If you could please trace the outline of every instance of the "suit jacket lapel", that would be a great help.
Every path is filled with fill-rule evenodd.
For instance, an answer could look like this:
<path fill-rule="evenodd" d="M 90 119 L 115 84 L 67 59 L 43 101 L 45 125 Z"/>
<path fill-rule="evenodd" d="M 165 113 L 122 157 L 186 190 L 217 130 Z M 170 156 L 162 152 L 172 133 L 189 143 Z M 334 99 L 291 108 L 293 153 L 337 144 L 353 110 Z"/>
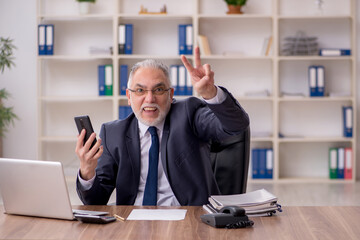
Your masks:
<path fill-rule="evenodd" d="M 126 146 L 129 158 L 133 172 L 135 176 L 136 186 L 140 185 L 139 184 L 140 174 L 140 157 L 141 159 L 140 153 L 141 155 L 140 147 L 140 143 L 139 134 L 138 123 L 136 118 L 134 118 L 129 127 L 126 137 Z"/>
<path fill-rule="evenodd" d="M 167 117 L 165 121 L 164 128 L 163 127 L 163 132 L 161 144 L 161 159 L 164 170 L 165 173 L 171 185 L 170 180 L 168 173 L 167 154 L 167 143 L 169 135 L 169 129 L 170 125 L 169 122 L 169 118 Z"/>

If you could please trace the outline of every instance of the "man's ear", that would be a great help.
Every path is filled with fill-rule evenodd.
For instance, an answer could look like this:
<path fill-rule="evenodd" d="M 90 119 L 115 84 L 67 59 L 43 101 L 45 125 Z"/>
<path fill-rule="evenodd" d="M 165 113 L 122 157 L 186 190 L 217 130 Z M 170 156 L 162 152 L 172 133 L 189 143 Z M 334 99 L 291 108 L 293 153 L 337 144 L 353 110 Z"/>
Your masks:
<path fill-rule="evenodd" d="M 128 105 L 132 106 L 131 105 L 130 96 L 130 92 L 127 88 L 126 91 L 126 95 L 128 99 Z"/>
<path fill-rule="evenodd" d="M 170 94 L 171 104 L 173 102 L 174 90 L 174 88 L 171 88 L 170 90 Z"/>

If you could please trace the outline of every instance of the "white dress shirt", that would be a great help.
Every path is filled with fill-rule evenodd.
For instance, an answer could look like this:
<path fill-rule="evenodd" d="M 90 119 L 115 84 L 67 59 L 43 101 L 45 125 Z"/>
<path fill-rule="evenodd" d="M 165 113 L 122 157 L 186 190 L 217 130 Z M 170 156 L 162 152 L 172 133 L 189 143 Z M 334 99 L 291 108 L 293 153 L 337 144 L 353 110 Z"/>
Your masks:
<path fill-rule="evenodd" d="M 140 178 L 138 192 L 134 205 L 142 205 L 146 181 L 148 172 L 149 154 L 148 154 L 151 144 L 151 136 L 148 130 L 149 126 L 145 125 L 138 121 L 139 127 L 139 133 L 141 152 L 141 157 Z M 163 122 L 156 126 L 160 144 L 159 149 L 158 179 L 157 206 L 175 206 L 180 205 L 173 192 L 166 176 L 162 165 L 161 156 L 161 143 L 164 124 L 164 120 Z M 205 101 L 209 104 L 216 104 L 220 103 L 224 101 L 226 97 L 225 93 L 217 86 L 217 95 L 213 98 Z M 92 186 L 95 180 L 95 176 L 91 179 L 87 181 L 80 177 L 80 172 L 79 170 L 78 177 L 81 186 L 83 190 L 89 190 Z"/>
<path fill-rule="evenodd" d="M 151 144 L 151 135 L 148 130 L 149 126 L 147 126 L 139 122 L 139 129 L 141 152 L 141 161 L 140 178 L 138 192 L 134 205 L 142 205 L 147 176 L 148 175 L 149 157 L 149 151 Z M 173 192 L 163 169 L 161 158 L 161 144 L 159 146 L 159 153 L 158 176 L 157 204 L 159 206 L 175 206 L 180 205 Z M 158 125 L 154 126 L 157 128 L 157 132 L 159 139 L 159 143 L 161 143 L 163 130 L 164 125 L 164 121 Z"/>

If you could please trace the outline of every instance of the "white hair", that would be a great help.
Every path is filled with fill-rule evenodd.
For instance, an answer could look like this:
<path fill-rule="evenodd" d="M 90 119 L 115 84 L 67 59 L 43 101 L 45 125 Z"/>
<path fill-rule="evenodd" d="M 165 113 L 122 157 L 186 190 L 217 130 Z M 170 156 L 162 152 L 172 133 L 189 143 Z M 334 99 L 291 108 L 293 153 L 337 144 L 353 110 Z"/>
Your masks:
<path fill-rule="evenodd" d="M 170 80 L 168 67 L 163 63 L 159 61 L 152 59 L 146 59 L 146 60 L 136 63 L 131 69 L 128 80 L 127 87 L 130 88 L 133 76 L 138 69 L 143 68 L 150 68 L 157 69 L 161 70 L 164 74 L 166 78 L 166 80 L 169 86 L 171 86 L 171 82 Z"/>

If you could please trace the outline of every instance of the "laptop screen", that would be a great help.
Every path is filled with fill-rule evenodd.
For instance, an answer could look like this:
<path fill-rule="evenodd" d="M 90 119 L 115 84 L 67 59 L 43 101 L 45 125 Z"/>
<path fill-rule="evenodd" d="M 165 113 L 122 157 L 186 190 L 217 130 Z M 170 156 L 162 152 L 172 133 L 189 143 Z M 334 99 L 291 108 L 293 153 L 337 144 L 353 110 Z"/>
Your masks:
<path fill-rule="evenodd" d="M 64 219 L 74 219 L 66 183 L 62 166 L 60 162 L 40 161 L 32 160 L 0 158 L 0 189 L 3 200 L 4 208 L 6 213 L 11 214 Z"/>

